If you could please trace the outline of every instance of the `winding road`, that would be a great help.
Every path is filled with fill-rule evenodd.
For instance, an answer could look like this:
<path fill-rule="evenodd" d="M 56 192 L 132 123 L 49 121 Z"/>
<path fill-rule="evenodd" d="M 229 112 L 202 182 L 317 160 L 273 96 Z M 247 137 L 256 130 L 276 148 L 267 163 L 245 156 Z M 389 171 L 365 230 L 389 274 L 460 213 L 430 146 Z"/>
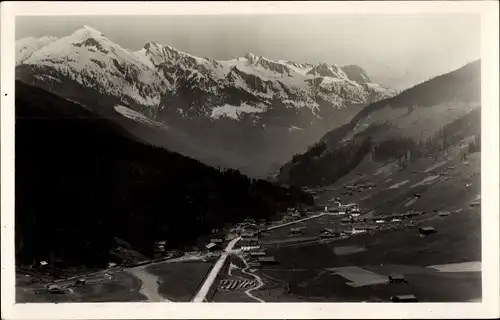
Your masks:
<path fill-rule="evenodd" d="M 245 268 L 240 270 L 243 273 L 249 275 L 253 277 L 257 280 L 258 284 L 258 285 L 245 291 L 245 294 L 251 298 L 258 301 L 262 303 L 265 303 L 265 301 L 251 294 L 251 292 L 260 288 L 264 285 L 262 278 L 261 278 L 255 274 L 246 271 L 249 267 L 248 263 L 244 257 L 240 256 L 245 265 Z"/>
<path fill-rule="evenodd" d="M 206 297 L 216 278 L 220 271 L 224 265 L 230 253 L 237 253 L 233 249 L 235 245 L 242 237 L 237 237 L 230 242 L 226 247 L 216 263 L 205 280 L 203 284 L 192 300 L 192 302 L 207 302 Z M 320 217 L 330 213 L 321 213 L 316 215 L 294 221 L 270 227 L 265 230 L 268 231 L 291 225 L 312 219 Z M 260 285 L 254 288 L 252 288 L 246 291 L 247 295 L 261 302 L 266 302 L 250 294 L 250 292 L 259 288 L 263 286 L 263 282 L 261 278 L 251 273 L 248 273 L 242 270 L 243 272 L 256 278 Z M 243 259 L 245 263 L 247 269 L 249 264 Z"/>

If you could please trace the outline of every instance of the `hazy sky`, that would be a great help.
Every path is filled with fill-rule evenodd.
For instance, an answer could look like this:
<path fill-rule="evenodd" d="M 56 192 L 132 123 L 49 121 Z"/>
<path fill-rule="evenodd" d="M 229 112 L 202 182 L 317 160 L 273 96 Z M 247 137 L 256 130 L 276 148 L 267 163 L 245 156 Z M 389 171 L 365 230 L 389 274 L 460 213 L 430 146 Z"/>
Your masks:
<path fill-rule="evenodd" d="M 249 52 L 276 60 L 289 60 L 314 63 L 359 64 L 375 80 L 398 88 L 405 87 L 426 80 L 431 77 L 457 68 L 480 57 L 480 16 L 451 14 L 435 14 L 431 15 L 301 15 L 278 16 L 274 15 L 188 16 L 184 15 L 160 16 L 88 16 L 16 17 L 16 39 L 31 36 L 36 37 L 50 35 L 61 37 L 68 35 L 83 25 L 88 25 L 102 32 L 111 40 L 128 49 L 137 50 L 143 47 L 146 42 L 153 41 L 170 45 L 180 50 L 199 56 L 208 57 L 218 60 L 224 60 L 243 55 Z"/>

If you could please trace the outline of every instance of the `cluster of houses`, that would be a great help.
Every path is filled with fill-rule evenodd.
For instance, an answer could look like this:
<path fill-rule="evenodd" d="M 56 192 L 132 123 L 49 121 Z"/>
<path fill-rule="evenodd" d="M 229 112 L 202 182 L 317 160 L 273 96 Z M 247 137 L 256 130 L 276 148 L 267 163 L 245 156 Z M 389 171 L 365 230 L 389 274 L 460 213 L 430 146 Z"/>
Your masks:
<path fill-rule="evenodd" d="M 382 215 L 369 219 L 364 219 L 367 220 L 371 220 L 377 223 L 392 222 L 398 222 L 412 218 L 423 214 L 423 212 L 419 211 L 411 211 L 403 213 L 388 215 Z"/>
<path fill-rule="evenodd" d="M 240 233 L 241 239 L 238 243 L 239 246 L 242 251 L 250 251 L 259 250 L 261 247 L 259 242 L 260 230 L 259 230 L 254 226 L 248 226 Z"/>
<path fill-rule="evenodd" d="M 250 260 L 248 264 L 250 268 L 258 268 L 262 266 L 263 265 L 270 265 L 277 264 L 277 262 L 274 256 L 269 256 L 265 251 L 261 250 L 257 250 L 255 251 L 249 252 Z"/>
<path fill-rule="evenodd" d="M 359 216 L 361 212 L 357 205 L 353 203 L 343 205 L 342 203 L 341 205 L 339 198 L 333 198 L 335 199 L 331 199 L 335 202 L 331 205 L 327 206 L 324 207 L 325 212 L 333 213 L 335 214 L 342 215 L 349 214 L 347 215 Z"/>
<path fill-rule="evenodd" d="M 337 229 L 330 228 L 326 228 L 320 232 L 319 237 L 321 239 L 327 240 L 328 239 L 344 239 L 356 234 L 363 233 L 377 229 L 377 226 L 364 224 L 359 225 L 355 225 L 348 228 L 335 228 Z"/>
<path fill-rule="evenodd" d="M 224 239 L 217 237 L 215 237 L 210 239 L 208 244 L 205 246 L 206 250 L 210 251 L 211 252 L 219 251 L 223 250 Z"/>
<path fill-rule="evenodd" d="M 310 208 L 300 207 L 302 208 L 288 208 L 286 213 L 283 218 L 283 222 L 290 222 L 299 220 L 303 218 L 307 217 L 307 212 L 311 210 Z"/>
<path fill-rule="evenodd" d="M 252 221 L 244 221 L 243 229 L 240 234 L 241 238 L 236 245 L 238 247 L 250 257 L 249 267 L 254 268 L 260 267 L 263 264 L 272 264 L 277 262 L 273 256 L 268 256 L 261 246 L 258 238 L 262 235 L 262 230 Z"/>
<path fill-rule="evenodd" d="M 265 219 L 261 219 L 257 221 L 251 218 L 247 218 L 235 227 L 230 229 L 228 235 L 224 237 L 219 237 L 214 235 L 209 241 L 205 248 L 209 251 L 219 251 L 223 249 L 225 242 L 232 240 L 239 235 L 242 237 L 242 240 L 238 241 L 238 244 L 243 251 L 252 250 L 250 249 L 260 248 L 260 245 L 258 243 L 258 237 L 263 229 L 265 229 L 267 223 Z M 218 234 L 218 230 L 215 230 L 214 234 Z"/>
<path fill-rule="evenodd" d="M 162 240 L 160 241 L 155 241 L 154 253 L 155 257 L 155 258 L 159 258 L 165 255 L 166 251 L 166 241 Z"/>

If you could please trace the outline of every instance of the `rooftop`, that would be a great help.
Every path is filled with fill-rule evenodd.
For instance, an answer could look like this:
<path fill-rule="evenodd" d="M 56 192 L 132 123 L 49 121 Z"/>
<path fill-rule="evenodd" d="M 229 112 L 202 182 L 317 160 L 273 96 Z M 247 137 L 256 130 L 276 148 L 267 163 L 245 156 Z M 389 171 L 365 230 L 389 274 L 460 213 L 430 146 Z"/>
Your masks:
<path fill-rule="evenodd" d="M 275 256 L 270 256 L 266 257 L 262 257 L 258 259 L 261 262 L 274 262 L 276 261 L 274 257 Z"/>
<path fill-rule="evenodd" d="M 210 243 L 206 245 L 206 248 L 209 249 L 213 248 L 217 246 L 218 245 L 214 243 Z"/>

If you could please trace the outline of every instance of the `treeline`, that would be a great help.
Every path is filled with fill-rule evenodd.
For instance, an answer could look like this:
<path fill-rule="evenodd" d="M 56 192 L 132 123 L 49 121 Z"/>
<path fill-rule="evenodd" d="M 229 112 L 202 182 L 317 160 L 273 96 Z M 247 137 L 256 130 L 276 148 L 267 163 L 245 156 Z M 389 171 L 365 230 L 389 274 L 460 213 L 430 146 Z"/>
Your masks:
<path fill-rule="evenodd" d="M 421 158 L 431 156 L 435 159 L 465 139 L 472 137 L 472 140 L 462 154 L 480 152 L 481 114 L 480 108 L 476 108 L 467 114 L 444 126 L 428 139 L 424 141 L 416 141 L 410 138 L 402 136 L 392 136 L 376 142 L 370 138 L 375 137 L 380 129 L 389 129 L 389 124 L 385 123 L 366 129 L 370 134 L 357 135 L 352 140 L 342 143 L 338 147 L 328 148 L 325 142 L 321 142 L 311 147 L 307 153 L 295 156 L 294 161 L 285 168 L 282 167 L 281 178 L 297 185 L 310 186 L 331 184 L 354 169 L 370 151 L 373 161 L 382 162 L 397 161 L 398 165 L 403 168 Z M 285 179 L 285 170 L 288 175 Z"/>
<path fill-rule="evenodd" d="M 464 155 L 480 151 L 481 127 L 481 112 L 480 108 L 476 108 L 465 115 L 447 124 L 440 129 L 432 136 L 424 141 L 415 141 L 411 139 L 403 137 L 396 137 L 384 140 L 374 148 L 374 160 L 382 161 L 397 160 L 400 166 L 403 167 L 409 163 L 414 162 L 423 157 L 434 157 L 435 161 L 443 152 L 446 153 L 452 147 L 456 147 L 458 143 L 467 138 L 472 138 L 472 141 L 468 144 L 468 148 L 461 152 Z"/>
<path fill-rule="evenodd" d="M 294 162 L 289 169 L 288 178 L 291 184 L 295 185 L 308 186 L 323 185 L 330 184 L 354 169 L 371 150 L 372 144 L 370 137 L 361 139 L 355 139 L 339 146 L 333 149 L 327 150 L 325 144 L 318 144 L 312 150 L 312 154 L 317 153 L 317 156 L 313 156 L 309 153 L 305 156 L 300 157 L 302 161 Z"/>
<path fill-rule="evenodd" d="M 15 206 L 16 263 L 29 263 L 48 259 L 52 252 L 67 264 L 103 265 L 109 262 L 114 237 L 118 237 L 132 244 L 134 248 L 147 255 L 152 255 L 154 240 L 167 240 L 167 246 L 194 244 L 197 238 L 226 223 L 240 221 L 247 217 L 270 219 L 278 210 L 301 203 L 313 204 L 313 198 L 296 188 L 279 187 L 266 181 L 250 179 L 235 170 L 218 170 L 181 155 L 135 141 L 119 127 L 86 111 L 82 108 L 39 89 L 16 83 L 16 135 Z"/>

